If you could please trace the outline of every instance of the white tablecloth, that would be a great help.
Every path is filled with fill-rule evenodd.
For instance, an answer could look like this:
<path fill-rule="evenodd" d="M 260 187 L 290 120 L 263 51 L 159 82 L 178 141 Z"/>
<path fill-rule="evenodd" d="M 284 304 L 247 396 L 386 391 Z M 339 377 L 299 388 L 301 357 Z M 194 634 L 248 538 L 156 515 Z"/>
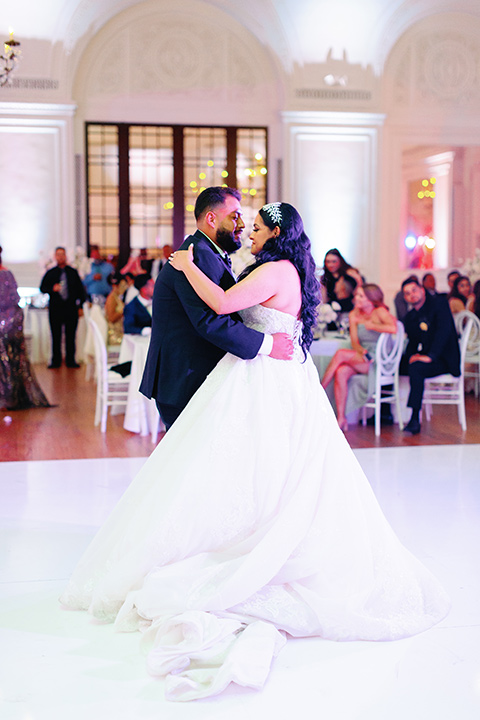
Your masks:
<path fill-rule="evenodd" d="M 131 361 L 132 365 L 129 383 L 128 398 L 125 412 L 124 429 L 145 436 L 150 434 L 158 417 L 158 411 L 154 399 L 149 400 L 138 391 L 142 377 L 150 340 L 149 336 L 125 334 L 120 348 L 119 363 Z M 160 420 L 160 429 L 164 431 L 164 427 Z"/>
<path fill-rule="evenodd" d="M 349 335 L 342 336 L 337 333 L 327 332 L 324 337 L 314 340 L 310 348 L 310 353 L 319 373 L 320 379 L 322 378 L 328 364 L 330 360 L 338 349 L 345 348 L 350 348 L 351 344 Z"/>
<path fill-rule="evenodd" d="M 338 332 L 326 332 L 324 337 L 314 340 L 310 348 L 310 353 L 319 374 L 321 380 L 331 359 L 334 355 L 336 351 L 342 348 L 351 348 L 350 335 L 339 335 Z M 326 393 L 335 411 L 336 409 L 334 394 L 334 385 L 332 381 L 327 388 Z M 352 424 L 356 424 L 358 420 L 359 411 L 357 410 L 347 415 L 347 420 Z"/>
<path fill-rule="evenodd" d="M 23 308 L 24 314 L 24 331 L 30 362 L 35 363 L 49 363 L 51 359 L 51 335 L 48 314 L 48 308 L 37 308 L 31 306 Z M 86 331 L 85 317 L 81 316 L 78 323 L 76 337 L 76 361 L 81 362 L 84 358 L 84 350 Z"/>

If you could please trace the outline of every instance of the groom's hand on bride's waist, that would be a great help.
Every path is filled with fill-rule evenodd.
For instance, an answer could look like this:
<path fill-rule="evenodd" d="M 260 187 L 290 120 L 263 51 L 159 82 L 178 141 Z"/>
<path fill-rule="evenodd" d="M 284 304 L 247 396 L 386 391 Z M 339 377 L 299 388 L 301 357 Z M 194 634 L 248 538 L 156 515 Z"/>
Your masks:
<path fill-rule="evenodd" d="M 276 359 L 285 360 L 290 360 L 293 356 L 293 341 L 290 335 L 283 333 L 277 333 L 272 335 L 273 341 L 273 346 L 269 356 Z"/>

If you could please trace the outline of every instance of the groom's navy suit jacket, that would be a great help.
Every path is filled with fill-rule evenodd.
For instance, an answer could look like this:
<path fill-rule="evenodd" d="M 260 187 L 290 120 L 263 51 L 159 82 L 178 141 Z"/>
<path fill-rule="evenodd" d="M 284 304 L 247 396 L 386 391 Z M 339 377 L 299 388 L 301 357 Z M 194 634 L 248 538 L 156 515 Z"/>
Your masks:
<path fill-rule="evenodd" d="M 152 333 L 144 373 L 139 390 L 149 398 L 153 397 L 161 404 L 184 408 L 190 399 L 225 353 L 229 352 L 244 359 L 251 359 L 256 356 L 264 338 L 263 334 L 244 326 L 237 315 L 217 315 L 196 294 L 183 273 L 175 269 L 167 262 L 156 279 L 152 310 Z M 195 262 L 205 274 L 225 290 L 234 285 L 235 281 L 225 261 L 201 231 L 197 231 L 194 235 L 187 237 L 180 249 L 185 250 L 193 243 Z"/>

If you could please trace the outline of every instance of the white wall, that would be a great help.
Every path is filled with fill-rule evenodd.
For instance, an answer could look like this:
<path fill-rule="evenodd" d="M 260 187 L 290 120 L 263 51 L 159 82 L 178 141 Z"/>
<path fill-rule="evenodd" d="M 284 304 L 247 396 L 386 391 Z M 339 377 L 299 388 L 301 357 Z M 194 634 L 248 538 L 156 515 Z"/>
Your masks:
<path fill-rule="evenodd" d="M 313 253 L 318 266 L 322 266 L 326 252 L 333 247 L 337 247 L 351 265 L 356 267 L 369 279 L 377 278 L 379 270 L 375 251 L 376 239 L 378 156 L 379 135 L 384 119 L 382 115 L 355 113 L 298 113 L 292 112 L 283 114 L 287 129 L 287 156 L 289 161 L 285 171 L 288 194 L 303 216 L 305 226 L 312 242 Z"/>
<path fill-rule="evenodd" d="M 42 105 L 22 103 L 0 103 L 0 154 L 2 165 L 0 176 L 0 194 L 2 205 L 0 216 L 0 244 L 3 248 L 3 261 L 13 269 L 19 285 L 36 285 L 41 275 L 40 263 L 51 254 L 55 246 L 62 245 L 73 252 L 74 244 L 73 220 L 72 127 L 73 106 Z"/>
<path fill-rule="evenodd" d="M 324 0 L 313 1 L 323 23 L 313 29 L 311 3 L 300 0 L 293 10 L 285 2 L 248 0 L 241 4 L 228 0 L 185 0 L 180 5 L 168 0 L 137 3 L 133 0 L 88 2 L 62 3 L 62 15 L 50 22 L 55 32 L 37 37 L 31 21 L 22 46 L 26 60 L 18 75 L 24 84 L 10 90 L 0 89 L 0 241 L 5 248 L 4 259 L 49 252 L 59 241 L 74 248 L 74 152 L 82 156 L 84 120 L 171 123 L 268 125 L 270 141 L 270 199 L 277 199 L 279 187 L 283 198 L 300 207 L 319 262 L 328 246 L 336 245 L 392 298 L 405 274 L 399 259 L 402 186 L 402 154 L 405 147 L 422 144 L 479 147 L 480 85 L 480 7 L 468 0 L 442 1 L 442 9 L 465 7 L 465 13 L 442 13 L 434 0 L 396 2 L 368 1 L 368 12 L 360 12 L 358 3 L 342 2 L 332 16 Z M 480 233 L 477 207 L 466 224 L 464 246 L 450 238 L 447 265 L 471 253 Z M 470 167 L 470 185 L 478 187 L 478 163 Z M 19 239 L 16 250 L 7 248 L 13 231 Z M 17 37 L 21 38 L 21 16 L 16 5 Z M 334 38 L 333 50 L 328 50 L 328 38 Z M 73 121 L 72 106 L 79 106 Z"/>

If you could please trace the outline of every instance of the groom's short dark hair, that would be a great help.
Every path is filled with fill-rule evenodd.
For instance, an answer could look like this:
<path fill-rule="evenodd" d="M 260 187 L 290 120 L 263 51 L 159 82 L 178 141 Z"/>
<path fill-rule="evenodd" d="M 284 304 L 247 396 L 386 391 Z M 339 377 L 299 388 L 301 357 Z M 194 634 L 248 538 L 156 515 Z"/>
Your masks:
<path fill-rule="evenodd" d="M 240 192 L 234 188 L 217 186 L 207 188 L 200 193 L 197 198 L 194 211 L 196 220 L 198 220 L 206 211 L 215 209 L 217 207 L 224 204 L 228 196 L 232 196 L 240 201 L 242 196 Z"/>

